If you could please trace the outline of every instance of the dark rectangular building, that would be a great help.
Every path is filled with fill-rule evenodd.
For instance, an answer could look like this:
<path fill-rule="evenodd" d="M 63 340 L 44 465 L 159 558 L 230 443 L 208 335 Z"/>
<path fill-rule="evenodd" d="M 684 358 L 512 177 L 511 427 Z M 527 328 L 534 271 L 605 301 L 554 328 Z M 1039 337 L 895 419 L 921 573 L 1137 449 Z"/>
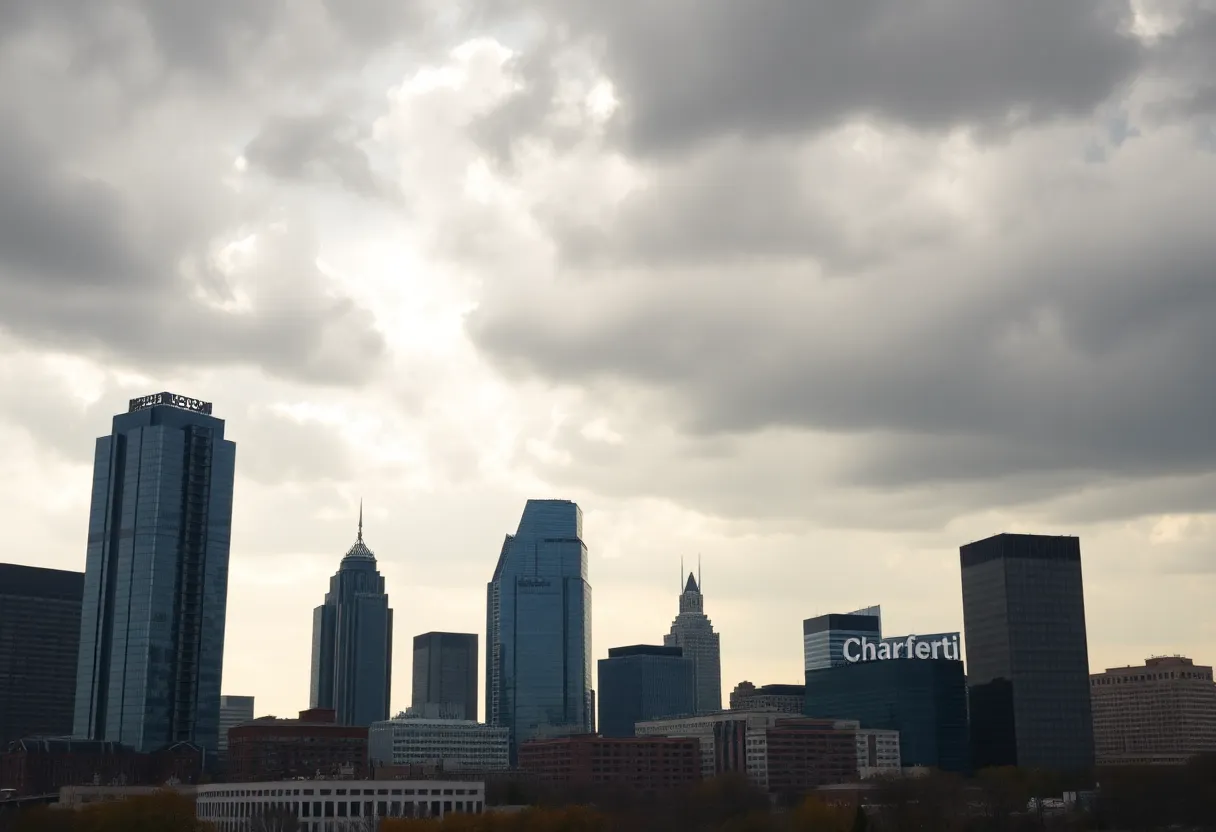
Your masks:
<path fill-rule="evenodd" d="M 192 743 L 214 754 L 218 749 L 219 723 L 236 444 L 224 438 L 224 421 L 211 415 L 210 403 L 165 392 L 130 400 L 128 412 L 113 417 L 112 432 L 96 441 L 83 597 L 73 733 L 76 738 L 120 743 L 141 752 L 152 752 L 180 742 Z"/>
<path fill-rule="evenodd" d="M 835 720 L 795 719 L 780 720 L 765 730 L 765 768 L 768 791 L 772 794 L 796 799 L 821 786 L 842 784 L 856 780 L 858 776 L 858 757 L 855 729 L 841 727 Z"/>
<path fill-rule="evenodd" d="M 1002 534 L 964 546 L 960 549 L 966 652 L 970 698 L 972 757 L 974 767 L 1009 766 L 1067 772 L 1088 771 L 1094 764 L 1094 746 L 1085 613 L 1079 540 L 1075 537 Z"/>
<path fill-rule="evenodd" d="M 11 741 L 34 737 L 67 737 L 72 732 L 84 573 L 0 563 L 0 753 Z"/>
<path fill-rule="evenodd" d="M 357 778 L 365 776 L 367 771 L 368 727 L 336 724 L 336 713 L 331 709 L 311 709 L 299 712 L 299 719 L 282 719 L 265 717 L 233 727 L 228 732 L 227 774 L 230 782 L 260 782 L 281 781 L 299 778 L 310 779 L 317 775 L 331 777 L 348 773 Z"/>
<path fill-rule="evenodd" d="M 519 749 L 519 769 L 543 782 L 565 785 L 595 785 L 625 787 L 652 793 L 687 786 L 698 781 L 701 775 L 700 740 L 692 738 L 645 737 L 641 738 L 607 738 L 594 735 L 580 735 L 526 742 Z"/>
<path fill-rule="evenodd" d="M 474 634 L 431 632 L 413 638 L 413 675 L 412 708 L 421 713 L 435 705 L 446 718 L 478 720 L 478 636 Z"/>
<path fill-rule="evenodd" d="M 922 766 L 963 773 L 969 771 L 968 724 L 966 682 L 962 662 L 944 659 L 914 659 L 868 661 L 809 671 L 806 675 L 806 715 L 813 718 L 858 721 L 862 729 L 886 729 L 900 731 L 901 764 L 905 767 Z"/>
<path fill-rule="evenodd" d="M 683 648 L 676 646 L 635 645 L 608 649 L 608 658 L 598 661 L 598 681 L 599 731 L 605 737 L 634 737 L 637 722 L 668 717 L 690 715 L 696 712 L 696 677 L 693 659 L 683 656 Z"/>

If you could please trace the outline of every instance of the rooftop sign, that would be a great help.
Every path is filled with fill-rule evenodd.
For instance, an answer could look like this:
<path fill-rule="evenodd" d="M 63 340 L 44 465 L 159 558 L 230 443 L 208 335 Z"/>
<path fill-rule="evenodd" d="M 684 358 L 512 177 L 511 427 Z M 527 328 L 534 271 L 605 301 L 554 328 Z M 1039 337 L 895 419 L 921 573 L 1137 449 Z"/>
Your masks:
<path fill-rule="evenodd" d="M 950 633 L 925 636 L 913 635 L 877 640 L 861 637 L 848 638 L 843 644 L 843 655 L 846 662 L 850 664 L 880 660 L 903 659 L 936 659 L 961 660 L 959 633 Z"/>
<path fill-rule="evenodd" d="M 162 392 L 129 400 L 129 413 L 159 405 L 170 406 L 207 415 L 212 414 L 212 403 L 167 392 Z"/>

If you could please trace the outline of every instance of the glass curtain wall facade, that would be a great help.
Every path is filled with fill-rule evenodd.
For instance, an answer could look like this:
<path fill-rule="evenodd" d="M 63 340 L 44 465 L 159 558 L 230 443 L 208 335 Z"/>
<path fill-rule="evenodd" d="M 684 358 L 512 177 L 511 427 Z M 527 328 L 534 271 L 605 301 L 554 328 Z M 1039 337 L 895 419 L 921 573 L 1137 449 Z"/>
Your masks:
<path fill-rule="evenodd" d="M 456 719 L 477 721 L 478 715 L 478 636 L 474 634 L 432 632 L 414 637 L 413 645 L 413 666 L 412 709 L 420 713 L 429 705 L 438 706 L 446 712 L 450 711 Z"/>
<path fill-rule="evenodd" d="M 391 689 L 393 613 L 374 554 L 364 543 L 361 508 L 357 540 L 343 558 L 321 606 L 314 609 L 310 697 L 310 708 L 334 709 L 338 725 L 365 726 L 388 719 Z"/>
<path fill-rule="evenodd" d="M 73 732 L 78 738 L 119 742 L 146 753 L 176 742 L 191 742 L 211 752 L 217 751 L 236 446 L 224 437 L 224 421 L 211 415 L 211 404 L 163 392 L 131 401 L 129 412 L 114 416 L 112 434 L 97 439 L 89 525 Z"/>
<path fill-rule="evenodd" d="M 681 647 L 638 645 L 608 649 L 608 658 L 598 661 L 598 677 L 599 733 L 605 737 L 634 737 L 637 722 L 671 717 L 695 714 L 695 672 L 693 660 L 684 656 Z"/>
<path fill-rule="evenodd" d="M 0 563 L 0 753 L 14 740 L 31 737 L 63 737 L 72 734 L 84 573 Z"/>
<path fill-rule="evenodd" d="M 1078 538 L 1014 534 L 1003 534 L 961 547 L 962 587 L 974 766 L 1011 766 L 1069 772 L 1088 771 L 1095 760 L 1080 546 Z"/>
<path fill-rule="evenodd" d="M 489 724 L 511 728 L 512 762 L 520 744 L 532 739 L 593 732 L 595 705 L 591 674 L 591 587 L 588 581 L 588 554 L 582 535 L 582 512 L 574 502 L 562 500 L 528 500 L 516 533 L 506 537 L 492 578 L 487 587 L 486 717 Z"/>
<path fill-rule="evenodd" d="M 803 620 L 804 671 L 816 670 L 846 664 L 843 652 L 843 644 L 849 639 L 863 637 L 875 642 L 881 638 L 881 616 L 880 607 L 874 606 L 856 612 L 844 614 L 829 614 Z"/>

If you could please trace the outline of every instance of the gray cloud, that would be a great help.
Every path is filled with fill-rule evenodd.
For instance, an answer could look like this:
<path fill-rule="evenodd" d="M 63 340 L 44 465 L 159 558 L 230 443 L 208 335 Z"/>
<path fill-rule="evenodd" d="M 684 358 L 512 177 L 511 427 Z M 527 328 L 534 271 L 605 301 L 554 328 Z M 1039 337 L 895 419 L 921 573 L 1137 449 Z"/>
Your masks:
<path fill-rule="evenodd" d="M 551 24 L 563 23 L 575 38 L 586 38 L 603 52 L 604 68 L 617 87 L 630 144 L 640 151 L 671 152 L 717 137 L 792 134 L 828 127 L 847 118 L 870 115 L 928 129 L 971 124 L 998 131 L 1063 115 L 1087 114 L 1132 75 L 1142 60 L 1140 44 L 1126 33 L 1131 16 L 1127 0 L 1085 0 L 1064 4 L 1043 0 L 1013 4 L 996 1 L 865 0 L 847 3 L 794 0 L 741 4 L 725 0 L 678 0 L 661 4 L 631 1 L 609 4 L 580 0 L 535 0 L 493 7 L 537 10 Z"/>
<path fill-rule="evenodd" d="M 367 197 L 381 197 L 395 201 L 400 197 L 394 187 L 374 172 L 367 154 L 359 145 L 369 131 L 363 130 L 351 119 L 330 113 L 273 118 L 263 125 L 262 130 L 246 147 L 245 158 L 271 175 L 285 180 L 333 180 L 355 193 Z"/>

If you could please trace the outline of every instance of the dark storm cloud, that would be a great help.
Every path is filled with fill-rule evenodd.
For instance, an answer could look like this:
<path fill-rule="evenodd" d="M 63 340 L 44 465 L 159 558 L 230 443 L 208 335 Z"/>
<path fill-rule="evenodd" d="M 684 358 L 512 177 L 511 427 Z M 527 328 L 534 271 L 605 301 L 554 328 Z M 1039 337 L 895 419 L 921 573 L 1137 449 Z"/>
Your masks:
<path fill-rule="evenodd" d="M 351 119 L 329 113 L 309 115 L 273 118 L 263 125 L 261 132 L 246 146 L 245 157 L 249 162 L 276 177 L 287 180 L 335 180 L 350 191 L 368 197 L 398 198 L 395 189 L 373 172 L 368 156 L 358 143 L 366 136 Z"/>
<path fill-rule="evenodd" d="M 976 125 L 997 131 L 1058 116 L 1088 113 L 1132 75 L 1142 60 L 1139 42 L 1125 33 L 1131 17 L 1127 0 L 1033 0 L 1011 3 L 1000 0 L 766 0 L 744 4 L 730 0 L 672 0 L 662 3 L 632 0 L 606 4 L 595 0 L 523 0 L 505 7 L 539 9 L 546 20 L 566 25 L 575 38 L 585 37 L 603 51 L 605 70 L 615 85 L 632 147 L 643 152 L 675 151 L 721 135 L 764 136 L 801 133 L 830 126 L 853 116 L 873 116 L 923 128 Z"/>

